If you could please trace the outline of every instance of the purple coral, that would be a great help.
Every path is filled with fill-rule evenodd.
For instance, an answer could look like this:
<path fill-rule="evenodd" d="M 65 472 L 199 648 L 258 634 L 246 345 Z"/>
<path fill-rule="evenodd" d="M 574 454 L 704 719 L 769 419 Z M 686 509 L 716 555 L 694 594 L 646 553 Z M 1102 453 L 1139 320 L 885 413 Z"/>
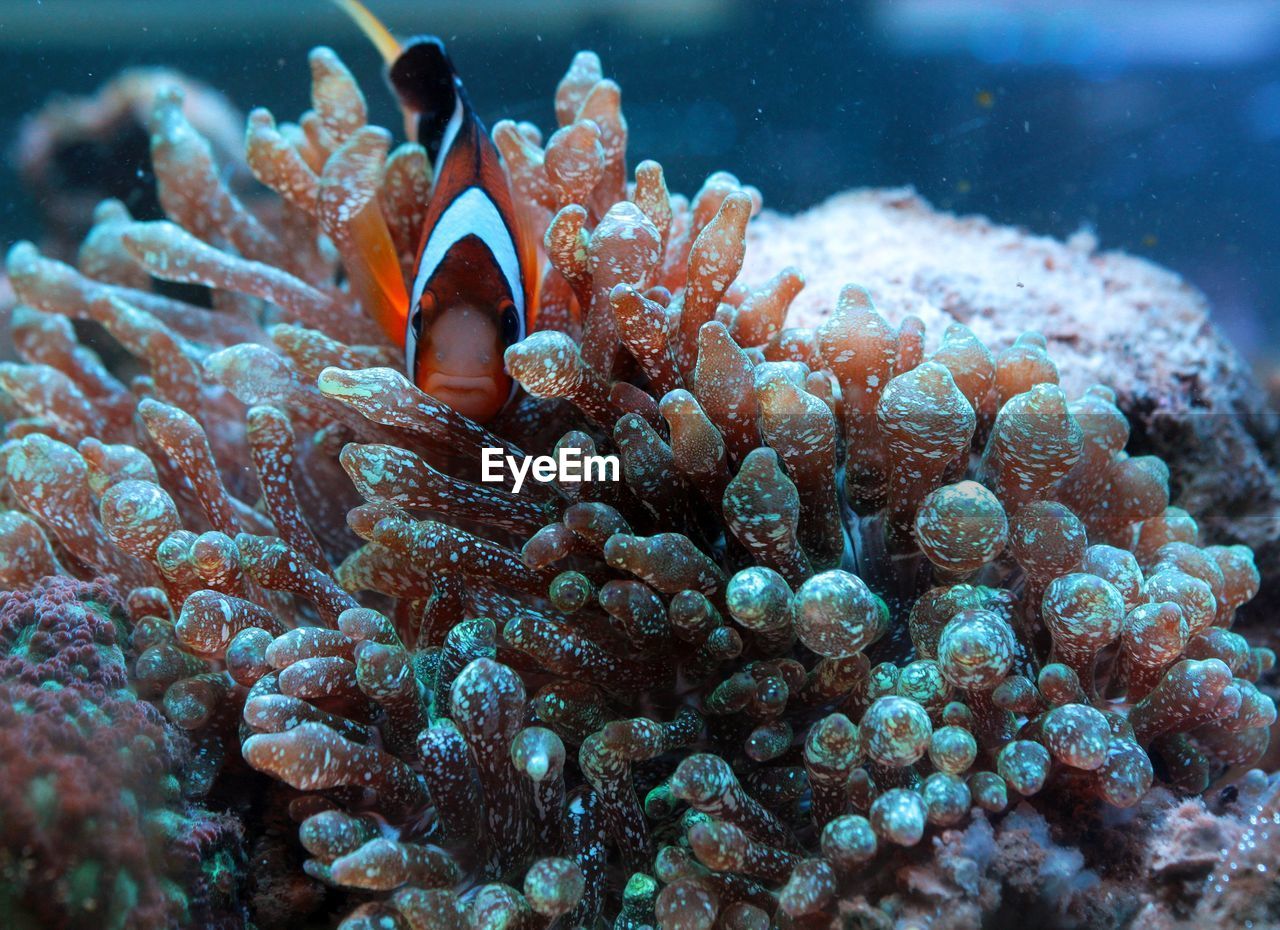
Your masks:
<path fill-rule="evenodd" d="M 52 577 L 25 591 L 0 595 L 0 758 L 5 759 L 0 788 L 0 872 L 5 886 L 4 911 L 14 924 L 53 927 L 122 926 L 158 928 L 187 924 L 221 928 L 243 928 L 247 917 L 239 898 L 243 866 L 239 823 L 228 815 L 211 813 L 184 802 L 180 774 L 186 742 L 153 708 L 130 693 L 127 670 L 129 643 L 123 605 L 109 585 Z"/>

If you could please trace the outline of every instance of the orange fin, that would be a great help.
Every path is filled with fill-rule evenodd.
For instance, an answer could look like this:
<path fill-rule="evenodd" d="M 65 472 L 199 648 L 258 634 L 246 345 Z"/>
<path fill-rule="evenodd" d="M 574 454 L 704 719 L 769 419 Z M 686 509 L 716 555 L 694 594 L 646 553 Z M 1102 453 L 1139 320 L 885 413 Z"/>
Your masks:
<path fill-rule="evenodd" d="M 370 40 L 388 65 L 392 64 L 401 53 L 401 44 L 379 20 L 358 0 L 333 0 L 334 4 L 344 11 Z"/>
<path fill-rule="evenodd" d="M 514 235 L 525 293 L 525 333 L 534 333 L 540 304 L 541 262 L 537 240 L 531 229 L 532 224 L 531 219 L 525 211 L 516 206 L 512 211 L 514 215 Z"/>
<path fill-rule="evenodd" d="M 369 314 L 392 342 L 397 345 L 403 346 L 408 316 L 409 299 L 396 249 L 376 200 L 370 202 L 351 219 L 348 230 L 353 243 L 359 251 L 360 261 L 347 265 L 352 288 Z"/>

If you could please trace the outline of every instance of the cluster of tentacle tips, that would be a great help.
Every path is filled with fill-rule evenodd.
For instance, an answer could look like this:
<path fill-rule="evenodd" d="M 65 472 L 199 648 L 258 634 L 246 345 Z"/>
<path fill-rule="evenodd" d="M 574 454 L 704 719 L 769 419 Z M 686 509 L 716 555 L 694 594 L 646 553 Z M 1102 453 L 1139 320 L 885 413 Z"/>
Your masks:
<path fill-rule="evenodd" d="M 251 113 L 245 160 L 275 199 L 247 203 L 231 192 L 174 94 L 156 100 L 151 147 L 167 222 L 134 222 L 119 203 L 103 203 L 75 268 L 16 245 L 7 268 L 19 301 L 11 336 L 24 362 L 1 365 L 0 584 L 23 588 L 44 575 L 115 576 L 132 612 L 133 685 L 192 736 L 195 786 L 266 776 L 288 787 L 297 867 L 348 906 L 343 928 L 572 927 L 756 928 L 823 917 L 839 897 L 867 890 L 929 834 L 1045 796 L 1057 807 L 1135 804 L 1156 783 L 1193 793 L 1260 758 L 1276 708 L 1255 684 L 1275 659 L 1230 629 L 1260 581 L 1247 548 L 1202 545 L 1193 516 L 1169 504 L 1169 474 L 1161 460 L 1127 453 L 1128 424 L 1105 386 L 1066 397 L 1043 338 L 1033 332 L 994 352 L 961 324 L 929 337 L 911 315 L 893 325 L 852 285 L 817 330 L 786 327 L 787 308 L 804 279 L 790 268 L 754 290 L 735 283 L 759 193 L 716 173 L 691 200 L 669 193 L 657 163 L 628 166 L 619 90 L 590 53 L 578 56 L 555 94 L 556 132 L 504 121 L 493 128 L 522 217 L 542 238 L 539 329 L 507 352 L 506 366 L 524 390 L 515 407 L 482 428 L 415 388 L 364 311 L 381 286 L 366 257 L 392 248 L 409 275 L 431 180 L 425 151 L 366 123 L 364 99 L 340 61 L 324 49 L 312 53 L 313 107 L 294 125 Z M 621 481 L 482 483 L 479 451 L 490 446 L 518 459 L 563 448 L 619 456 Z M 131 356 L 132 370 L 109 369 L 76 335 L 95 323 Z"/>

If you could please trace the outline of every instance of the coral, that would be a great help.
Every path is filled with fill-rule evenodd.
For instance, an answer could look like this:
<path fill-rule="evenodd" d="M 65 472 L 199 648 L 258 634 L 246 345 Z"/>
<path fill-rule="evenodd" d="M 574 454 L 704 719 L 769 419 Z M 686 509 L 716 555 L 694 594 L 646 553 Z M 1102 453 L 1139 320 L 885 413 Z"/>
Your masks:
<path fill-rule="evenodd" d="M 129 643 L 123 605 L 108 585 L 51 576 L 26 592 L 0 594 L 0 758 L 4 758 L 0 795 L 0 910 L 13 927 L 169 927 L 185 924 L 229 929 L 246 926 L 238 891 L 243 869 L 239 824 L 229 815 L 212 813 L 184 802 L 178 777 L 186 750 L 184 737 L 128 688 Z"/>
<path fill-rule="evenodd" d="M 48 574 L 116 577 L 133 616 L 131 683 L 191 739 L 190 792 L 260 791 L 271 821 L 253 841 L 259 919 L 285 922 L 337 907 L 344 928 L 659 926 L 676 929 L 820 923 L 834 913 L 871 927 L 919 916 L 968 927 L 1008 899 L 1045 901 L 1054 919 L 1096 926 L 1104 909 L 1088 883 L 1107 880 L 1105 818 L 1142 817 L 1172 790 L 1191 798 L 1253 766 L 1266 750 L 1276 707 L 1257 685 L 1275 658 L 1230 628 L 1261 582 L 1247 547 L 1202 545 L 1194 517 L 1169 503 L 1170 470 L 1159 458 L 1127 452 L 1129 425 L 1106 386 L 1067 391 L 1039 333 L 993 348 L 959 323 L 934 336 L 913 316 L 891 326 L 864 289 L 848 285 L 817 328 L 785 325 L 804 278 L 788 267 L 754 289 L 737 283 L 760 193 L 718 172 L 690 199 L 670 194 L 655 162 L 628 169 L 620 92 L 592 54 L 578 55 L 556 92 L 557 132 L 504 121 L 493 128 L 521 214 L 544 244 L 538 330 L 506 352 L 507 369 L 524 390 L 513 408 L 481 427 L 414 387 L 370 318 L 387 292 L 368 256 L 394 254 L 410 274 L 429 172 L 424 150 L 367 124 L 362 92 L 330 50 L 312 53 L 312 108 L 292 125 L 258 109 L 249 116 L 246 163 L 280 201 L 265 212 L 237 197 L 172 91 L 158 94 L 149 127 L 164 221 L 134 222 L 119 204 L 100 209 L 91 262 L 75 269 L 20 243 L 8 255 L 19 363 L 0 366 L 5 422 L 0 559 L 5 584 L 26 589 Z M 617 454 L 622 481 L 481 483 L 482 448 L 517 459 L 564 449 Z M 68 319 L 96 320 L 144 369 L 126 383 L 74 338 Z M 150 277 L 206 289 L 207 308 L 151 291 Z M 1064 811 L 1105 838 L 1053 836 Z M 1262 806 L 1249 829 L 1264 834 L 1274 808 Z"/>
<path fill-rule="evenodd" d="M 1099 379 L 1111 388 L 1132 429 L 1130 448 L 1162 457 L 1169 465 L 1172 503 L 1195 515 L 1202 535 L 1220 544 L 1247 544 L 1255 553 L 1264 588 L 1237 620 L 1256 643 L 1277 647 L 1269 619 L 1280 604 L 1280 523 L 1273 518 L 1280 505 L 1280 395 L 1261 390 L 1250 365 L 1215 325 L 1215 311 L 1201 293 L 1174 272 L 1127 253 L 1108 250 L 1087 230 L 1060 241 L 974 215 L 958 216 L 935 209 L 910 189 L 863 188 L 839 193 L 794 217 L 766 210 L 751 223 L 740 282 L 755 288 L 794 264 L 804 268 L 806 282 L 789 307 L 787 326 L 815 327 L 831 315 L 845 282 L 855 280 L 875 295 L 877 307 L 892 324 L 918 314 L 930 332 L 941 335 L 952 322 L 962 323 L 994 351 L 1012 344 L 1027 327 L 1042 331 L 1065 391 L 1074 398 Z"/>
<path fill-rule="evenodd" d="M 157 219 L 160 215 L 151 169 L 147 124 L 157 91 L 174 85 L 184 89 L 186 114 L 218 152 L 221 161 L 232 169 L 235 182 L 241 184 L 249 178 L 238 157 L 243 117 L 219 92 L 174 70 L 162 68 L 133 68 L 124 70 L 89 97 L 56 97 L 22 121 L 13 155 L 18 172 L 44 218 L 53 249 L 71 254 L 93 224 L 95 207 L 108 196 L 125 201 L 134 214 Z"/>
<path fill-rule="evenodd" d="M 933 839 L 929 856 L 915 856 L 879 878 L 878 909 L 870 909 L 864 896 L 840 902 L 847 926 L 878 927 L 887 912 L 902 926 L 971 930 L 1024 926 L 1029 918 L 1052 927 L 1187 930 L 1194 927 L 1275 927 L 1278 913 L 1274 878 L 1277 780 L 1255 771 L 1210 802 L 1199 797 L 1180 800 L 1165 789 L 1155 788 L 1130 809 L 1085 811 L 1080 819 L 1057 819 L 1024 801 L 1004 817 L 975 816 L 966 826 L 945 830 Z"/>

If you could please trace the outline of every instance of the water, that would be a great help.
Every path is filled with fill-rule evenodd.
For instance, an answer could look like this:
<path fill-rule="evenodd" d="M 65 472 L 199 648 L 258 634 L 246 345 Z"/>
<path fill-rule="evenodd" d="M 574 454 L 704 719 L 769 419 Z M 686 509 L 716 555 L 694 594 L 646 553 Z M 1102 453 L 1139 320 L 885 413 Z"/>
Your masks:
<path fill-rule="evenodd" d="M 544 4 L 511 0 L 485 5 L 387 0 L 374 6 L 396 32 L 434 31 L 443 34 L 481 112 L 490 122 L 502 115 L 551 125 L 548 93 L 575 50 L 594 48 L 624 89 L 632 148 L 663 163 L 673 190 L 693 190 L 711 170 L 726 169 L 763 190 L 768 206 L 797 211 L 850 186 L 912 184 L 935 205 L 1064 237 L 1084 227 L 1095 231 L 1103 248 L 1128 250 L 1175 269 L 1210 297 L 1216 321 L 1256 364 L 1269 372 L 1280 356 L 1280 148 L 1280 6 L 1267 0 L 1231 0 L 1208 5 L 1162 0 L 1120 5 L 1102 2 L 991 4 L 971 0 L 771 3 L 764 0 Z M 378 91 L 378 56 L 349 23 L 319 0 L 306 4 L 143 2 L 0 2 L 0 36 L 10 77 L 0 122 L 5 138 L 14 139 L 18 119 L 56 92 L 85 93 L 128 64 L 171 64 L 225 91 L 238 106 L 296 112 L 303 104 L 306 50 L 317 42 L 332 45 L 367 86 L 375 121 L 397 125 L 390 98 Z M 0 226 L 5 244 L 39 232 L 39 210 L 7 165 L 0 179 Z"/>

